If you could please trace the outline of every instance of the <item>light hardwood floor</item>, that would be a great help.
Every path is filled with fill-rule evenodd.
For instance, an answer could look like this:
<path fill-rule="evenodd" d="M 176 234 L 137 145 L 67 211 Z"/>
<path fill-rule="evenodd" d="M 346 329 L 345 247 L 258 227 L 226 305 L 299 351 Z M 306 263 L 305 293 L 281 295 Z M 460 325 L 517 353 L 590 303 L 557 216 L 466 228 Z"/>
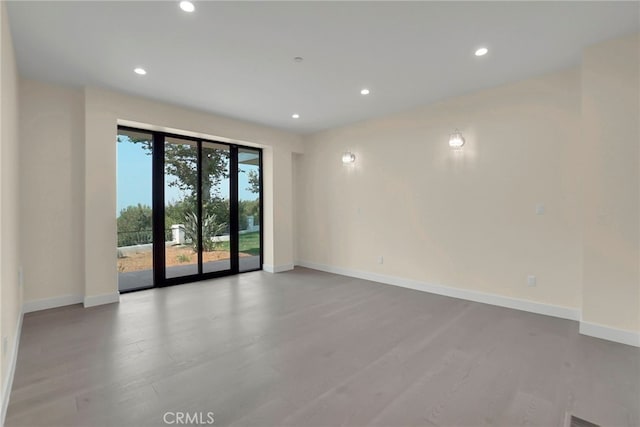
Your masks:
<path fill-rule="evenodd" d="M 214 412 L 214 425 L 297 426 L 398 426 L 563 425 L 566 411 L 604 426 L 640 426 L 640 349 L 579 335 L 577 323 L 299 268 L 292 272 L 276 274 L 257 272 L 211 281 L 122 295 L 121 303 L 85 309 L 77 305 L 25 315 L 17 365 L 6 426 L 66 425 L 109 426 L 162 425 L 165 411 L 198 412 Z"/>

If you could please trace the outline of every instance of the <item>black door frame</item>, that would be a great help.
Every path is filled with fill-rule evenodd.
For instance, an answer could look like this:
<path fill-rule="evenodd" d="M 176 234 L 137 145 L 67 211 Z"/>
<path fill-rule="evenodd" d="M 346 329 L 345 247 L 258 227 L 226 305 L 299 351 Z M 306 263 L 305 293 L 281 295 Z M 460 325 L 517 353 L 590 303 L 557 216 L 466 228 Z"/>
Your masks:
<path fill-rule="evenodd" d="M 240 145 L 214 140 L 126 126 L 118 125 L 118 130 L 141 132 L 152 135 L 152 218 L 153 240 L 153 287 L 162 287 L 205 280 L 220 277 L 239 274 L 239 213 L 238 174 L 239 170 L 238 153 L 240 148 L 258 152 L 259 174 L 259 222 L 260 262 L 259 268 L 242 272 L 246 272 L 262 270 L 263 260 L 263 165 L 263 153 L 261 148 Z M 229 150 L 229 177 L 230 187 L 229 191 L 230 215 L 229 222 L 230 244 L 230 269 L 222 271 L 204 273 L 202 259 L 203 246 L 202 237 L 202 226 L 198 231 L 198 274 L 170 278 L 166 278 L 165 249 L 165 208 L 164 179 L 165 141 L 166 137 L 172 137 L 197 143 L 198 156 L 197 165 L 198 180 L 197 199 L 197 212 L 199 223 L 202 224 L 202 150 L 203 142 L 207 142 L 227 146 Z"/>

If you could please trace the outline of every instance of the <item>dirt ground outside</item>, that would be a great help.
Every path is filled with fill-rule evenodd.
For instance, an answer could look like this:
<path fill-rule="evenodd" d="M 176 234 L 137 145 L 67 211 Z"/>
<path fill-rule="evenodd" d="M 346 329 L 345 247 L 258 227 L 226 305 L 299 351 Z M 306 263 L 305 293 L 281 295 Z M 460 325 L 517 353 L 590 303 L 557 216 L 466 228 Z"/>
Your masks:
<path fill-rule="evenodd" d="M 153 263 L 151 251 L 134 254 L 118 259 L 118 271 L 122 273 L 152 269 Z M 197 264 L 197 255 L 190 247 L 184 246 L 168 246 L 166 249 L 166 267 L 184 265 Z M 214 250 L 216 251 L 203 252 L 203 263 L 229 259 L 230 255 L 229 251 L 225 250 Z M 238 255 L 241 257 L 251 256 L 251 254 L 241 253 Z"/>

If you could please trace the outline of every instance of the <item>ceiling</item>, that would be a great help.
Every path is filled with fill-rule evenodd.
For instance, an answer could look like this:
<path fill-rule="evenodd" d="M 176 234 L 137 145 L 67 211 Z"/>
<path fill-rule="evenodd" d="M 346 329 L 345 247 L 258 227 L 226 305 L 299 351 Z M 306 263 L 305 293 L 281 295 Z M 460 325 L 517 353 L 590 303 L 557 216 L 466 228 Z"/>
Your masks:
<path fill-rule="evenodd" d="M 597 42 L 639 30 L 640 2 L 237 2 L 195 1 L 195 13 L 182 12 L 177 1 L 71 1 L 8 1 L 8 9 L 20 73 L 30 78 L 79 86 L 94 85 L 301 133 L 308 133 L 390 113 L 578 64 L 583 48 Z M 485 57 L 474 57 L 475 49 L 485 45 L 490 51 Z M 133 72 L 134 67 L 144 67 L 148 74 L 142 77 Z M 365 86 L 372 92 L 366 96 L 359 95 Z M 295 63 L 296 55 L 305 59 Z"/>

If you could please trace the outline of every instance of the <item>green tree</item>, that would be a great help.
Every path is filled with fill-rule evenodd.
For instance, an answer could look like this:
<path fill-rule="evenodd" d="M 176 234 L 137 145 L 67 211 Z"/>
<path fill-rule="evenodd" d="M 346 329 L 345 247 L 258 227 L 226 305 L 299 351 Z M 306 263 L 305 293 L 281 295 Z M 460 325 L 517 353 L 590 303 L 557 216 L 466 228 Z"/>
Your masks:
<path fill-rule="evenodd" d="M 197 167 L 198 161 L 198 152 L 196 143 L 181 139 L 180 143 L 165 143 L 164 149 L 165 153 L 165 173 L 169 179 L 168 185 L 179 189 L 194 197 L 197 193 L 198 179 Z M 229 177 L 229 150 L 213 148 L 204 144 L 202 150 L 202 199 L 205 204 L 220 196 L 219 183 Z M 148 155 L 152 155 L 153 145 L 149 138 L 130 135 L 118 135 L 118 143 L 128 142 L 141 145 Z"/>
<path fill-rule="evenodd" d="M 152 210 L 150 206 L 138 204 L 129 206 L 121 210 L 117 219 L 118 239 L 118 247 L 140 244 L 144 244 L 152 242 Z"/>
<path fill-rule="evenodd" d="M 164 146 L 164 168 L 168 186 L 180 189 L 184 194 L 181 200 L 170 202 L 165 205 L 165 228 L 170 228 L 172 224 L 194 225 L 193 213 L 197 211 L 198 177 L 198 152 L 196 143 L 185 140 L 178 140 L 179 143 L 173 143 L 169 140 Z M 205 143 L 202 147 L 202 181 L 200 190 L 202 195 L 203 231 L 216 233 L 229 232 L 229 223 L 230 211 L 228 199 L 223 198 L 219 187 L 222 181 L 229 178 L 229 151 L 225 149 L 215 148 Z M 139 144 L 148 155 L 152 155 L 153 149 L 153 142 L 147 137 L 141 135 L 130 134 L 126 135 L 118 135 L 118 142 Z M 259 188 L 257 173 L 250 181 L 251 185 Z"/>
<path fill-rule="evenodd" d="M 165 173 L 169 178 L 168 185 L 179 189 L 193 196 L 197 194 L 198 179 L 197 162 L 197 149 L 195 145 L 183 144 L 165 144 Z M 212 202 L 221 195 L 219 184 L 229 176 L 229 155 L 227 150 L 215 149 L 204 146 L 202 150 L 202 199 L 204 204 Z"/>
<path fill-rule="evenodd" d="M 238 202 L 239 220 L 239 226 L 240 230 L 245 230 L 248 226 L 248 217 L 253 215 L 256 224 L 258 223 L 259 213 L 259 200 L 254 200 L 250 201 L 246 200 L 241 200 Z"/>
<path fill-rule="evenodd" d="M 259 173 L 255 170 L 250 170 L 248 171 L 248 175 L 249 187 L 245 189 L 255 194 L 258 194 L 260 190 Z"/>

